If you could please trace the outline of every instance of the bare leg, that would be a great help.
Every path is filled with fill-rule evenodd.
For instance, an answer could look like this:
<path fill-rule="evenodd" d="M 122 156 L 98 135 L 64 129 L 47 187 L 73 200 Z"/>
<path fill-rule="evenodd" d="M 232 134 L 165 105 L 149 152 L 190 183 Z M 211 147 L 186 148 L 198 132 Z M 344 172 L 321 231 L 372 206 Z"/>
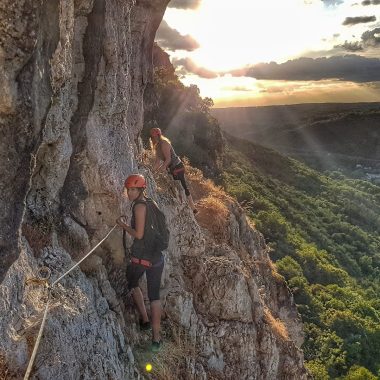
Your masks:
<path fill-rule="evenodd" d="M 157 341 L 157 343 L 160 339 L 160 332 L 161 312 L 161 304 L 160 300 L 156 300 L 151 302 L 151 309 L 152 327 L 153 341 Z"/>
<path fill-rule="evenodd" d="M 133 287 L 132 295 L 138 311 L 140 315 L 143 322 L 148 322 L 149 320 L 145 306 L 143 295 L 140 288 L 138 287 L 134 288 Z"/>

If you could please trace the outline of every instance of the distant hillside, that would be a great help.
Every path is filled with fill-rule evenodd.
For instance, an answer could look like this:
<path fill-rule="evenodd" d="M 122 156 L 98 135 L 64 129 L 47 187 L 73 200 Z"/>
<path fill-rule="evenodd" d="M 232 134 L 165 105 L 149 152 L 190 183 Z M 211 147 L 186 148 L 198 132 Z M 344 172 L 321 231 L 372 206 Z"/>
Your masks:
<path fill-rule="evenodd" d="M 281 152 L 301 159 L 316 168 L 332 170 L 342 169 L 346 174 L 355 175 L 359 178 L 365 178 L 366 174 L 380 174 L 380 103 L 360 103 L 338 104 L 325 103 L 327 104 L 305 104 L 281 106 L 213 109 L 212 113 L 218 120 L 222 129 L 234 136 L 252 141 L 277 150 Z"/>
<path fill-rule="evenodd" d="M 293 293 L 304 323 L 306 337 L 303 348 L 308 365 L 316 379 L 377 379 L 368 372 L 368 368 L 373 374 L 380 374 L 380 188 L 365 181 L 348 179 L 343 177 L 333 178 L 322 175 L 297 161 L 283 156 L 274 151 L 244 140 L 227 137 L 227 142 L 223 178 L 223 184 L 226 190 L 240 202 L 272 248 L 271 256 L 281 274 L 285 276 Z M 344 377 L 350 368 L 355 375 Z"/>

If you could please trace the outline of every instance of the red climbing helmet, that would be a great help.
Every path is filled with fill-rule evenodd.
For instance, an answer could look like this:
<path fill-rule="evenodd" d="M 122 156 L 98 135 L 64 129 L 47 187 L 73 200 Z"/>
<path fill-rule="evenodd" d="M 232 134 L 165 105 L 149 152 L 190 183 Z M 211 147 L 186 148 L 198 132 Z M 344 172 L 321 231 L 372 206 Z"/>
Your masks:
<path fill-rule="evenodd" d="M 162 135 L 161 129 L 160 128 L 154 127 L 155 128 L 151 128 L 150 132 L 150 136 L 153 137 L 158 137 Z"/>
<path fill-rule="evenodd" d="M 128 176 L 124 184 L 125 188 L 129 189 L 130 188 L 146 188 L 146 182 L 144 176 L 143 176 L 140 174 L 133 174 L 129 176 Z"/>

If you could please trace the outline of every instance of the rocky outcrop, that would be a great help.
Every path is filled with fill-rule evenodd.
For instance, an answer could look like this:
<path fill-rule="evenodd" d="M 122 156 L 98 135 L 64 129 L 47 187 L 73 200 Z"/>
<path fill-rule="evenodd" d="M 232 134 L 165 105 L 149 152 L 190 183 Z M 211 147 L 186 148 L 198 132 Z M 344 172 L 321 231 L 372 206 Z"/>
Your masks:
<path fill-rule="evenodd" d="M 170 247 L 175 254 L 169 254 L 167 266 L 169 276 L 165 282 L 166 286 L 165 309 L 169 316 L 187 331 L 195 348 L 188 370 L 197 379 L 208 378 L 233 379 L 237 378 L 246 379 L 306 379 L 308 375 L 303 366 L 303 357 L 301 351 L 296 347 L 303 343 L 303 335 L 298 315 L 290 293 L 283 280 L 276 272 L 268 257 L 263 238 L 249 223 L 243 211 L 232 200 L 224 196 L 225 211 L 227 218 L 223 220 L 223 213 L 215 206 L 210 210 L 206 203 L 208 199 L 200 199 L 199 204 L 200 214 L 197 218 L 201 225 L 201 230 L 186 231 L 189 215 L 178 213 L 178 207 L 173 208 L 174 213 L 168 213 L 175 245 Z"/>
<path fill-rule="evenodd" d="M 129 173 L 139 170 L 146 174 L 150 183 L 149 193 L 156 197 L 166 214 L 171 228 L 171 237 L 163 283 L 163 301 L 168 320 L 185 332 L 192 349 L 181 365 L 187 378 L 301 379 L 306 377 L 301 352 L 294 343 L 302 340 L 297 315 L 289 293 L 282 280 L 275 277 L 260 234 L 250 227 L 242 210 L 228 200 L 227 223 L 216 235 L 198 223 L 181 200 L 178 192 L 159 191 L 149 171 L 141 166 L 139 136 L 142 126 L 144 93 L 152 79 L 152 49 L 155 32 L 169 0 L 89 0 L 5 1 L 0 3 L 0 82 L 3 90 L 0 99 L 1 128 L 0 133 L 0 205 L 3 211 L 0 217 L 0 361 L 17 378 L 24 374 L 34 343 L 46 300 L 46 289 L 35 278 L 43 265 L 51 270 L 51 282 L 102 238 L 112 227 L 120 214 L 128 212 L 128 207 L 121 195 L 123 180 Z M 87 261 L 54 288 L 51 308 L 35 364 L 33 379 L 132 379 L 142 377 L 135 346 L 140 340 L 126 297 L 125 260 L 121 233 L 118 229 Z M 281 320 L 287 328 L 287 334 L 274 325 Z M 169 332 L 166 339 L 172 343 Z"/>

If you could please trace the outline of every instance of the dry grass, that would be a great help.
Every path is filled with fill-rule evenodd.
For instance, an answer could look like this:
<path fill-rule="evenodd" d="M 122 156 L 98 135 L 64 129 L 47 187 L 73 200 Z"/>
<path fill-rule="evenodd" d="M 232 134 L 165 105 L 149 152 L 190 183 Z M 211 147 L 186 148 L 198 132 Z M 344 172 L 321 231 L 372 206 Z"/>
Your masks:
<path fill-rule="evenodd" d="M 271 328 L 275 335 L 282 340 L 288 341 L 289 339 L 289 335 L 287 329 L 285 325 L 279 318 L 275 318 L 267 307 L 265 307 L 264 310 L 264 317 L 266 321 Z"/>
<path fill-rule="evenodd" d="M 210 180 L 204 178 L 202 171 L 191 166 L 187 158 L 183 158 L 183 162 L 185 167 L 185 175 L 191 191 L 194 200 L 196 201 L 206 197 L 211 196 L 227 201 L 233 199 L 227 195 L 222 188 L 217 186 Z M 172 177 L 164 172 L 160 172 L 153 174 L 159 190 L 165 191 L 169 187 L 174 185 Z M 152 151 L 146 150 L 139 156 L 139 167 L 152 170 L 155 160 Z"/>
<path fill-rule="evenodd" d="M 186 361 L 188 359 L 194 359 L 196 356 L 195 348 L 185 330 L 180 326 L 169 321 L 170 326 L 169 330 L 171 335 L 164 340 L 164 344 L 161 350 L 157 353 L 153 355 L 149 353 L 143 352 L 136 355 L 140 368 L 147 378 L 158 380 L 170 380 L 185 379 L 184 374 L 187 370 Z M 152 364 L 152 370 L 149 375 L 145 371 L 145 366 L 148 362 Z"/>
<path fill-rule="evenodd" d="M 200 170 L 190 166 L 187 160 L 184 160 L 186 170 L 186 174 L 194 201 L 195 201 L 198 212 L 196 218 L 200 226 L 210 232 L 214 239 L 218 241 L 229 241 L 228 230 L 229 204 L 232 202 L 232 198 L 226 194 L 222 188 L 215 185 L 211 180 L 204 178 L 203 174 Z"/>
<path fill-rule="evenodd" d="M 286 282 L 283 276 L 279 273 L 278 273 L 276 265 L 268 258 L 267 259 L 261 260 L 254 260 L 254 264 L 255 264 L 259 272 L 263 274 L 268 280 L 271 278 L 273 279 L 275 283 L 282 285 Z"/>
<path fill-rule="evenodd" d="M 0 380 L 15 380 L 20 378 L 21 376 L 15 373 L 14 371 L 10 370 L 10 369 L 6 360 L 4 353 L 0 352 Z"/>
<path fill-rule="evenodd" d="M 211 180 L 204 178 L 202 171 L 196 168 L 190 166 L 189 160 L 185 159 L 183 161 L 185 166 L 186 172 L 186 176 L 190 184 L 192 194 L 195 201 L 209 196 L 217 198 L 226 202 L 233 200 L 231 197 L 227 195 L 221 187 L 215 185 Z"/>
<path fill-rule="evenodd" d="M 277 283 L 284 283 L 285 281 L 284 277 L 282 275 L 278 273 L 276 265 L 270 260 L 268 260 L 268 265 L 271 271 L 272 276 Z"/>
<path fill-rule="evenodd" d="M 0 380 L 3 380 L 8 379 L 9 374 L 10 372 L 4 356 L 3 354 L 0 354 Z"/>
<path fill-rule="evenodd" d="M 210 195 L 209 197 L 201 199 L 197 204 L 198 213 L 196 218 L 200 226 L 209 231 L 216 240 L 228 240 L 228 219 L 229 211 L 226 205 L 219 199 Z"/>

